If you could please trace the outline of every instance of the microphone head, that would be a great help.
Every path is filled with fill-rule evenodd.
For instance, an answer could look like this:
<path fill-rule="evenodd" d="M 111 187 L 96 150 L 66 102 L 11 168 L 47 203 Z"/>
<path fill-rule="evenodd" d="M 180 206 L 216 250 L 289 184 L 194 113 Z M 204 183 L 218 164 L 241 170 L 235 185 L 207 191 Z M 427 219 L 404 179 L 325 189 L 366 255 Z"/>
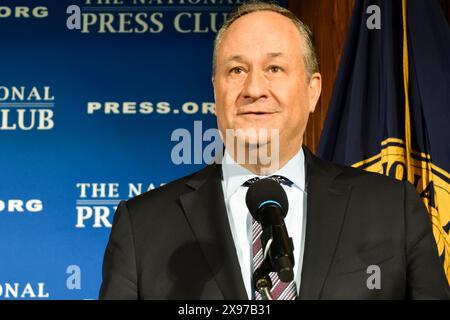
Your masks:
<path fill-rule="evenodd" d="M 257 181 L 250 186 L 246 194 L 246 204 L 251 214 L 256 221 L 259 221 L 259 217 L 257 217 L 256 213 L 261 206 L 268 205 L 275 205 L 281 208 L 283 213 L 284 218 L 288 211 L 288 199 L 286 193 L 282 187 L 279 183 L 269 178 L 265 178 Z"/>

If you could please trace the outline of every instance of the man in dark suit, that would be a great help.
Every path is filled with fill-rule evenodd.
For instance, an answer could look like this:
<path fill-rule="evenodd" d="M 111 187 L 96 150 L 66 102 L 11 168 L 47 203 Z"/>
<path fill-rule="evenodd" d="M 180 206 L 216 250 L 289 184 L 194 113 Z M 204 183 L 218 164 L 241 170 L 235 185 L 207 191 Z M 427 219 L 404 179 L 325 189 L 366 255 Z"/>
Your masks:
<path fill-rule="evenodd" d="M 251 283 L 256 254 L 252 249 L 257 238 L 244 202 L 248 182 L 254 177 L 282 176 L 290 183 L 284 186 L 290 204 L 285 223 L 294 243 L 295 278 L 278 298 L 323 299 L 448 299 L 448 286 L 438 255 L 426 209 L 412 186 L 383 176 L 329 163 L 317 158 L 301 144 L 309 113 L 313 112 L 321 92 L 321 78 L 310 32 L 291 12 L 275 5 L 253 3 L 241 7 L 220 30 L 215 41 L 213 79 L 218 124 L 227 152 L 221 163 L 209 165 L 203 170 L 121 203 L 116 212 L 109 242 L 105 254 L 100 299 L 254 299 L 257 295 Z M 277 160 L 269 163 L 238 161 L 235 147 L 238 140 L 243 142 L 247 150 L 268 146 Z M 245 130 L 254 129 L 255 136 L 233 136 L 231 142 L 225 132 L 238 129 Z M 261 129 L 278 134 L 259 135 Z"/>

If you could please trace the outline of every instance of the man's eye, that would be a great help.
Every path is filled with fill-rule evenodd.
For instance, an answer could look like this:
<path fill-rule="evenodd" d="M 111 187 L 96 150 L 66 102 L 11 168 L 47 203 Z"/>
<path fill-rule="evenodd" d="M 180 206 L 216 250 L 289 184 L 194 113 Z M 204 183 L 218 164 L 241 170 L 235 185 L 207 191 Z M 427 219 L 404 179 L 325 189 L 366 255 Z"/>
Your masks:
<path fill-rule="evenodd" d="M 272 66 L 271 65 L 270 70 L 272 73 L 277 73 L 282 71 L 282 68 L 278 66 Z"/>
<path fill-rule="evenodd" d="M 235 67 L 231 69 L 230 72 L 232 74 L 241 74 L 243 73 L 243 69 L 240 67 Z"/>

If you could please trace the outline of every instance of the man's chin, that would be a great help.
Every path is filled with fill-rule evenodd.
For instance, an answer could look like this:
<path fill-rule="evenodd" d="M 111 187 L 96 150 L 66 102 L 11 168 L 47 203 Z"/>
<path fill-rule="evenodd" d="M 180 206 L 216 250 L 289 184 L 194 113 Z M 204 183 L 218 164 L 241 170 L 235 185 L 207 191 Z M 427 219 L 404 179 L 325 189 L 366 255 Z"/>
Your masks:
<path fill-rule="evenodd" d="M 272 168 L 278 169 L 279 165 L 279 146 L 270 139 L 264 138 L 260 139 L 257 137 L 250 137 L 237 137 L 234 141 L 234 145 L 228 145 L 225 147 L 229 150 L 233 150 L 233 157 L 238 164 L 245 165 L 257 165 L 261 169 L 267 170 L 271 173 Z"/>
<path fill-rule="evenodd" d="M 270 129 L 259 127 L 243 127 L 245 128 L 240 128 L 227 130 L 228 137 L 235 137 L 239 142 L 243 142 L 248 145 L 255 146 L 269 144 L 273 138 L 277 138 L 279 134 L 279 130 L 271 128 Z"/>
<path fill-rule="evenodd" d="M 256 148 L 265 146 L 271 143 L 271 137 L 270 137 L 263 135 L 259 135 L 254 135 L 237 136 L 237 142 L 246 146 L 250 148 Z"/>

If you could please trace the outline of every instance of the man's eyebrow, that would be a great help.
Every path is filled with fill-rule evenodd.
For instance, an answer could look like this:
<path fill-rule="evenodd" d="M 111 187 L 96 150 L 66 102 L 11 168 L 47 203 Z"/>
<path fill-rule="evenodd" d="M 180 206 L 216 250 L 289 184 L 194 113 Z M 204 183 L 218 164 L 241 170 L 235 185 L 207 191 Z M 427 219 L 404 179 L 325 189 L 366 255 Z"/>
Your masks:
<path fill-rule="evenodd" d="M 244 62 L 245 60 L 245 58 L 241 55 L 231 55 L 227 60 L 227 61 L 231 61 Z M 266 55 L 270 58 L 284 57 L 285 55 L 284 53 L 280 52 L 270 52 Z"/>
<path fill-rule="evenodd" d="M 269 56 L 271 58 L 281 57 L 285 56 L 285 54 L 281 52 L 271 52 L 266 55 Z"/>
<path fill-rule="evenodd" d="M 245 60 L 243 56 L 241 55 L 234 55 L 230 57 L 226 60 L 228 61 L 232 61 L 243 62 Z"/>

